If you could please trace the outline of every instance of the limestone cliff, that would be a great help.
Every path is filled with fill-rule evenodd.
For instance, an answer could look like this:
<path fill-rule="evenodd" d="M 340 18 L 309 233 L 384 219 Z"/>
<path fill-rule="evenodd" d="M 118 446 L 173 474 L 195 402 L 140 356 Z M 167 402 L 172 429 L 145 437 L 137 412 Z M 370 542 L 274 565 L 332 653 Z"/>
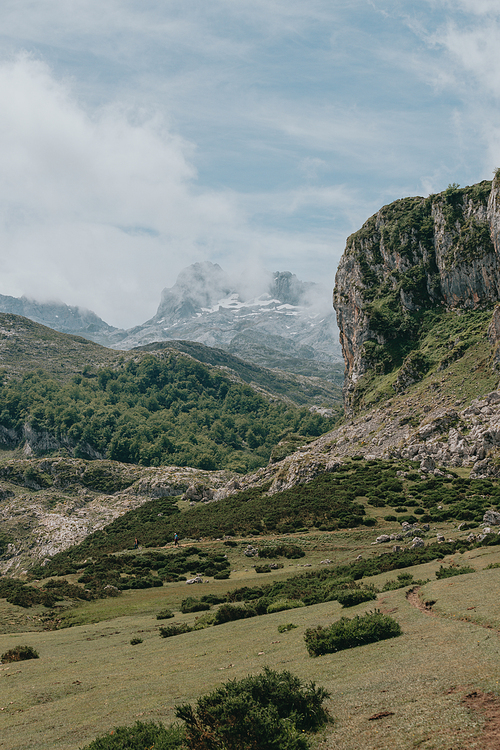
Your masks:
<path fill-rule="evenodd" d="M 402 370 L 400 382 L 394 375 L 393 387 L 396 392 L 409 382 L 414 382 L 426 372 L 429 364 L 419 346 L 433 319 L 449 311 L 483 310 L 492 307 L 500 298 L 500 173 L 492 182 L 486 181 L 462 189 L 454 185 L 443 192 L 426 198 L 416 197 L 402 199 L 384 207 L 367 221 L 359 231 L 350 236 L 338 268 L 333 298 L 346 365 L 344 394 L 347 414 L 353 414 L 362 404 L 362 395 L 369 379 Z"/>

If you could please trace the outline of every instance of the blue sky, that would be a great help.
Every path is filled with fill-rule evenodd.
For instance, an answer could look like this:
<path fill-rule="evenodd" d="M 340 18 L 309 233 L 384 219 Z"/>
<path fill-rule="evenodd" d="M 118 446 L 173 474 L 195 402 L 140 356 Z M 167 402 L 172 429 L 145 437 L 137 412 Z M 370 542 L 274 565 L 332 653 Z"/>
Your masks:
<path fill-rule="evenodd" d="M 54 299 L 91 308 L 111 324 L 128 327 L 142 322 L 155 313 L 162 288 L 173 284 L 179 271 L 191 262 L 212 260 L 257 288 L 266 271 L 289 270 L 305 280 L 322 282 L 330 292 L 346 238 L 381 206 L 405 195 L 425 195 L 445 189 L 451 181 L 464 185 L 491 178 L 500 161 L 500 12 L 498 0 L 308 0 L 157 0 L 3 0 L 0 43 L 0 293 Z"/>

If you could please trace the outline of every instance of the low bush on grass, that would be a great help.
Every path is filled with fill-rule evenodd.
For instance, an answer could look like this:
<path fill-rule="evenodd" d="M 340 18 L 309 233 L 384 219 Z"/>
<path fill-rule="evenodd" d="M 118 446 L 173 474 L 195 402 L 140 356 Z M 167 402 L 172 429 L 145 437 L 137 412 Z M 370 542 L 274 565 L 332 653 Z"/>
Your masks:
<path fill-rule="evenodd" d="M 337 596 L 337 601 L 345 608 L 351 607 L 364 602 L 376 599 L 377 594 L 373 591 L 362 589 L 347 589 L 340 592 Z"/>
<path fill-rule="evenodd" d="M 174 636 L 190 632 L 194 629 L 185 623 L 176 623 L 168 626 L 160 627 L 159 630 L 161 637 L 165 638 Z"/>
<path fill-rule="evenodd" d="M 33 647 L 25 645 L 19 645 L 1 655 L 0 659 L 2 663 L 7 663 L 39 658 L 39 654 Z"/>
<path fill-rule="evenodd" d="M 195 597 L 190 596 L 183 599 L 181 605 L 180 609 L 183 614 L 190 613 L 201 611 L 209 610 L 211 605 L 208 602 L 199 600 Z"/>
<path fill-rule="evenodd" d="M 282 624 L 277 627 L 279 633 L 284 633 L 289 631 L 298 627 L 298 626 L 292 623 L 287 623 L 289 624 Z"/>
<path fill-rule="evenodd" d="M 195 630 L 200 630 L 214 625 L 216 613 L 212 611 L 208 611 L 197 617 L 196 616 L 194 625 L 192 629 Z"/>
<path fill-rule="evenodd" d="M 397 575 L 397 579 L 387 580 L 383 587 L 382 591 L 394 590 L 411 585 L 417 586 L 421 586 L 429 582 L 430 579 L 419 579 L 415 580 L 412 574 L 408 572 L 404 572 Z"/>
<path fill-rule="evenodd" d="M 138 645 L 142 643 L 143 643 L 143 639 L 139 637 L 136 637 L 130 640 L 130 642 L 131 645 Z"/>
<path fill-rule="evenodd" d="M 327 628 L 319 627 L 306 629 L 305 638 L 306 646 L 310 656 L 318 656 L 375 642 L 400 635 L 402 631 L 399 623 L 389 616 L 382 614 L 378 609 L 363 615 L 359 615 L 352 619 L 344 617 Z"/>
<path fill-rule="evenodd" d="M 191 750 L 215 750 L 219 748 L 226 750 L 306 750 L 310 747 L 305 732 L 316 732 L 329 720 L 322 703 L 329 695 L 326 690 L 311 683 L 304 685 L 301 680 L 286 671 L 279 673 L 267 668 L 262 674 L 245 678 L 239 681 L 231 681 L 209 694 L 200 698 L 194 708 L 188 704 L 177 707 L 175 715 L 186 723 L 187 746 Z"/>
<path fill-rule="evenodd" d="M 269 565 L 265 564 L 266 565 L 256 565 L 255 568 L 255 572 L 260 574 L 261 573 L 270 573 L 271 569 Z"/>
<path fill-rule="evenodd" d="M 475 568 L 468 566 L 462 566 L 451 565 L 447 567 L 441 565 L 439 569 L 435 574 L 437 579 L 442 579 L 459 575 L 464 574 L 475 572 Z"/>
<path fill-rule="evenodd" d="M 5 598 L 9 603 L 26 608 L 36 605 L 41 604 L 47 607 L 53 607 L 55 603 L 58 599 L 62 599 L 62 596 L 52 590 L 39 589 L 24 583 L 18 580 L 5 577 L 0 580 L 0 598 Z"/>
<path fill-rule="evenodd" d="M 270 614 L 276 612 L 284 611 L 302 607 L 306 605 L 300 600 L 280 599 L 270 604 L 267 608 L 267 613 Z"/>
<path fill-rule="evenodd" d="M 305 553 L 303 549 L 297 545 L 293 544 L 281 544 L 265 547 L 259 547 L 259 558 L 275 558 L 281 556 L 285 557 L 288 559 L 297 559 L 305 556 Z"/>
<path fill-rule="evenodd" d="M 157 750 L 173 750 L 185 748 L 185 728 L 178 725 L 171 725 L 167 728 L 160 723 L 150 722 L 145 723 L 138 721 L 131 727 L 117 727 L 108 734 L 96 739 L 81 750 L 143 750 L 153 748 Z"/>
<path fill-rule="evenodd" d="M 169 609 L 165 609 L 157 613 L 156 618 L 158 620 L 174 618 L 174 613 Z"/>
<path fill-rule="evenodd" d="M 214 621 L 214 626 L 228 622 L 247 618 L 257 616 L 257 611 L 251 607 L 241 605 L 223 604 L 217 611 Z"/>

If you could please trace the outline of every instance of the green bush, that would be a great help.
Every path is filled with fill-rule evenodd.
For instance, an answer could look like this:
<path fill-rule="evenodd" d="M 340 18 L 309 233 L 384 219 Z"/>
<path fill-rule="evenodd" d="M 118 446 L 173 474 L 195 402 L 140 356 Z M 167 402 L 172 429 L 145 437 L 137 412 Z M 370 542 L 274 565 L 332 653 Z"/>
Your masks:
<path fill-rule="evenodd" d="M 240 605 L 227 604 L 223 604 L 217 611 L 215 616 L 214 625 L 217 625 L 232 621 L 256 616 L 257 612 L 254 608 Z"/>
<path fill-rule="evenodd" d="M 289 624 L 282 624 L 277 627 L 279 633 L 283 633 L 288 632 L 293 629 L 296 629 L 298 626 L 292 623 L 287 623 Z"/>
<path fill-rule="evenodd" d="M 372 591 L 361 589 L 347 589 L 338 593 L 337 600 L 342 606 L 346 608 L 354 606 L 360 603 L 376 599 L 376 593 Z"/>
<path fill-rule="evenodd" d="M 304 607 L 304 603 L 300 600 L 282 599 L 272 602 L 267 608 L 267 613 L 270 614 L 276 612 L 289 610 L 297 608 Z"/>
<path fill-rule="evenodd" d="M 186 723 L 187 747 L 192 750 L 307 750 L 309 745 L 305 732 L 318 731 L 328 720 L 328 716 L 321 703 L 330 695 L 322 688 L 317 688 L 314 683 L 304 685 L 300 679 L 285 671 L 280 673 L 266 668 L 262 674 L 245 678 L 239 681 L 231 681 L 209 694 L 200 698 L 194 708 L 188 704 L 176 708 L 176 716 Z"/>
<path fill-rule="evenodd" d="M 305 553 L 303 549 L 297 545 L 293 544 L 280 544 L 266 547 L 259 547 L 259 558 L 275 558 L 281 556 L 283 556 L 289 559 L 297 559 L 305 556 Z"/>
<path fill-rule="evenodd" d="M 396 580 L 387 580 L 382 589 L 384 591 L 394 590 L 411 585 L 418 586 L 422 586 L 429 582 L 430 579 L 419 579 L 415 580 L 412 574 L 408 572 L 403 572 L 398 574 Z"/>
<path fill-rule="evenodd" d="M 96 739 L 81 750 L 143 750 L 151 748 L 155 750 L 173 750 L 185 748 L 185 732 L 184 727 L 177 725 L 171 725 L 167 728 L 160 723 L 148 722 L 144 723 L 137 721 L 135 725 L 128 727 L 117 727 L 108 734 Z"/>
<path fill-rule="evenodd" d="M 379 609 L 351 619 L 344 617 L 327 628 L 317 627 L 306 630 L 305 637 L 306 646 L 310 656 L 317 656 L 372 643 L 400 635 L 402 631 L 399 623 L 387 615 L 382 614 Z"/>
<path fill-rule="evenodd" d="M 143 639 L 139 637 L 135 637 L 130 640 L 130 644 L 133 645 L 138 645 L 142 643 L 143 641 Z"/>
<path fill-rule="evenodd" d="M 174 613 L 169 609 L 164 609 L 157 613 L 156 618 L 158 620 L 174 618 Z"/>
<path fill-rule="evenodd" d="M 442 564 L 439 569 L 435 574 L 437 579 L 442 579 L 459 575 L 464 574 L 475 572 L 474 568 L 469 566 L 459 567 L 460 566 L 451 565 L 448 567 L 444 567 Z"/>
<path fill-rule="evenodd" d="M 256 573 L 270 573 L 271 569 L 269 565 L 265 564 L 266 565 L 256 565 L 255 568 Z"/>
<path fill-rule="evenodd" d="M 159 628 L 159 632 L 161 637 L 165 638 L 174 636 L 190 632 L 194 629 L 184 623 L 177 623 L 171 625 Z"/>
<path fill-rule="evenodd" d="M 2 654 L 0 658 L 2 663 L 7 663 L 26 660 L 39 658 L 39 654 L 33 647 L 25 645 L 19 645 Z"/>
<path fill-rule="evenodd" d="M 211 605 L 207 602 L 202 601 L 194 597 L 189 596 L 182 601 L 180 609 L 183 614 L 190 613 L 201 611 L 209 610 Z"/>

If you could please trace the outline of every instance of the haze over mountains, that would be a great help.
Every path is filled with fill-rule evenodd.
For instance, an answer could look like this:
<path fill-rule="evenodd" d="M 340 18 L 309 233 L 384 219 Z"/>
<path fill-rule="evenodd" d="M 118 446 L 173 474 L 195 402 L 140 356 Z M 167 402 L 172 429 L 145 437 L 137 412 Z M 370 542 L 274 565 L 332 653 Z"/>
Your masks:
<path fill-rule="evenodd" d="M 243 281 L 235 281 L 217 264 L 203 262 L 187 267 L 182 271 L 173 287 L 164 290 L 155 316 L 141 325 L 128 330 L 114 328 L 88 310 L 59 303 L 44 303 L 0 295 L 0 311 L 22 315 L 61 332 L 76 334 L 111 348 L 126 350 L 163 341 L 188 340 L 219 348 L 261 366 L 282 369 L 305 375 L 311 375 L 338 382 L 344 367 L 333 309 L 327 292 L 316 284 L 303 282 L 289 272 L 276 272 L 261 284 L 260 288 L 249 291 Z"/>

